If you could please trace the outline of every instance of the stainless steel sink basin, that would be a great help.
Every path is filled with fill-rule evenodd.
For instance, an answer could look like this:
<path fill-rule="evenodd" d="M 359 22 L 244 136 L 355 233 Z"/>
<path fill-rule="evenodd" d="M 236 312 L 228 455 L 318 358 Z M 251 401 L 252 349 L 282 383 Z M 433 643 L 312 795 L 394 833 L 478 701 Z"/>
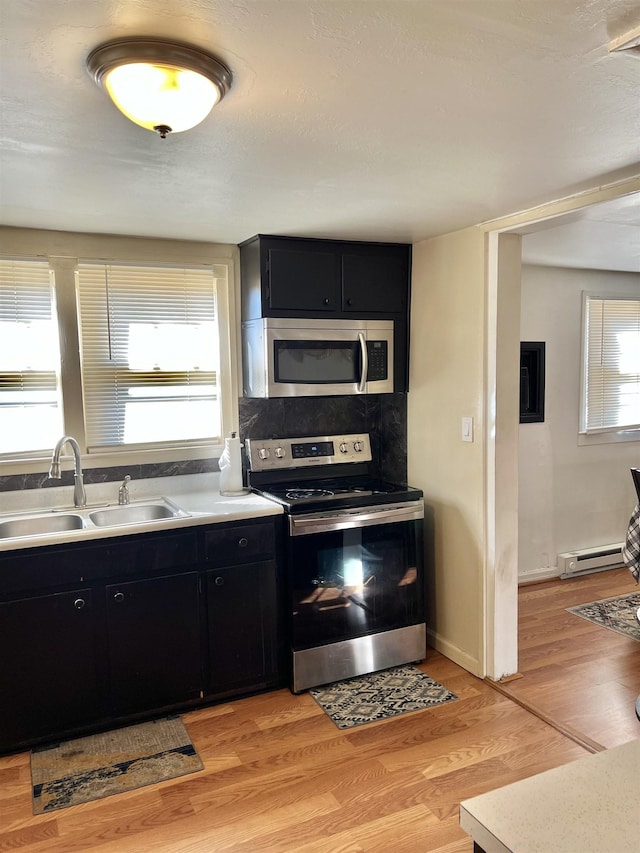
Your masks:
<path fill-rule="evenodd" d="M 52 514 L 40 516 L 30 516 L 8 520 L 0 523 L 0 538 L 11 538 L 41 535 L 80 529 L 84 526 L 82 517 L 74 514 Z"/>
<path fill-rule="evenodd" d="M 89 518 L 96 526 L 101 527 L 145 522 L 177 517 L 185 517 L 185 513 L 164 503 L 148 503 L 146 504 L 134 504 L 123 506 L 111 507 L 89 513 Z"/>
<path fill-rule="evenodd" d="M 98 528 L 104 532 L 107 528 L 157 522 L 161 524 L 168 519 L 188 518 L 189 514 L 171 502 L 168 498 L 160 496 L 133 502 L 125 505 L 97 505 L 73 508 L 68 511 L 57 509 L 46 511 L 39 510 L 31 514 L 27 512 L 8 517 L 0 515 L 0 540 L 15 539 L 47 535 L 63 534 L 67 532 L 82 531 L 81 536 L 89 538 Z"/>

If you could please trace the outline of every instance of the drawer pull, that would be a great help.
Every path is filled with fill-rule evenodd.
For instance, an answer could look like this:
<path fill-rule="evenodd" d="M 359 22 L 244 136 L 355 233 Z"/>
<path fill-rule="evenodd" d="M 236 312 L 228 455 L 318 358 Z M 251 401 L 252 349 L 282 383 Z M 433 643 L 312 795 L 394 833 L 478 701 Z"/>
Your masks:
<path fill-rule="evenodd" d="M 241 537 L 238 541 L 238 547 L 243 548 L 247 547 L 248 543 L 248 538 L 244 537 Z"/>
<path fill-rule="evenodd" d="M 215 585 L 220 586 L 224 585 L 224 578 L 220 576 L 217 576 L 214 581 Z"/>
<path fill-rule="evenodd" d="M 119 591 L 114 594 L 113 599 L 115 602 L 119 603 L 123 602 L 125 597 L 124 593 Z"/>
<path fill-rule="evenodd" d="M 86 603 L 84 599 L 80 598 L 79 598 L 74 601 L 74 607 L 78 610 L 80 610 L 84 608 Z"/>

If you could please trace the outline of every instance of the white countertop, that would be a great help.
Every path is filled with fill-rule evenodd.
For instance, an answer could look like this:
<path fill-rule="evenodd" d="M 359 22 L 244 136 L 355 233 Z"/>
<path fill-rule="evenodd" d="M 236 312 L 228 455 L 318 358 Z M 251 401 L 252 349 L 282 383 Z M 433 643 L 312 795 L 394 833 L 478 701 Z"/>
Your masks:
<path fill-rule="evenodd" d="M 460 803 L 460 825 L 486 853 L 628 853 L 636 853 L 640 848 L 640 811 L 639 794 L 640 768 L 640 739 L 581 759 L 467 800 Z"/>
<path fill-rule="evenodd" d="M 208 473 L 130 481 L 129 488 L 131 501 L 165 497 L 190 515 L 184 518 L 172 518 L 110 527 L 75 530 L 8 539 L 0 539 L 0 551 L 5 551 L 71 542 L 95 540 L 139 533 L 225 522 L 282 514 L 283 510 L 280 505 L 252 493 L 235 497 L 224 497 L 219 492 L 219 473 Z M 74 513 L 72 485 L 53 488 L 0 492 L 0 520 L 26 513 L 47 511 L 53 509 Z M 120 482 L 111 482 L 103 484 L 86 484 L 87 506 L 117 505 Z"/>

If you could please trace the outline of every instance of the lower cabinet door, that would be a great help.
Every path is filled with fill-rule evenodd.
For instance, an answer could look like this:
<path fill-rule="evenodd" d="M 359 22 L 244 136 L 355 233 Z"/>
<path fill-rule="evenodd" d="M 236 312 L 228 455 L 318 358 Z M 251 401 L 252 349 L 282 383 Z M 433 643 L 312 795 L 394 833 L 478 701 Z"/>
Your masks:
<path fill-rule="evenodd" d="M 46 736 L 53 736 L 95 719 L 99 714 L 94 608 L 91 589 L 80 589 L 74 591 L 0 603 L 0 750 L 16 749 L 20 744 Z"/>
<path fill-rule="evenodd" d="M 276 566 L 274 560 L 207 571 L 207 582 L 210 673 L 208 687 L 208 694 L 249 691 L 275 685 L 278 680 L 278 628 Z"/>
<path fill-rule="evenodd" d="M 127 714 L 176 704 L 200 697 L 202 688 L 202 660 L 198 576 L 195 571 L 177 575 L 110 585 L 106 587 L 107 630 L 110 694 L 113 714 Z"/>

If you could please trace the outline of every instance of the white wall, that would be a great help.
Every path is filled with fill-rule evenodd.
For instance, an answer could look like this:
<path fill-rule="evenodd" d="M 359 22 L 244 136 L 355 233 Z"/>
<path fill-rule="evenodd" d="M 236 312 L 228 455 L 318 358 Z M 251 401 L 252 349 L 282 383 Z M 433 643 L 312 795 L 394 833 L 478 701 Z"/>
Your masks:
<path fill-rule="evenodd" d="M 423 489 L 428 515 L 433 514 L 433 560 L 428 560 L 427 585 L 429 644 L 475 674 L 484 675 L 484 589 L 485 507 L 484 437 L 485 245 L 485 235 L 478 229 L 471 228 L 413 245 L 410 363 L 410 388 L 408 396 L 408 467 L 411 483 Z M 461 441 L 461 417 L 474 418 L 474 442 Z"/>
<path fill-rule="evenodd" d="M 640 275 L 523 265 L 521 297 L 521 341 L 546 341 L 546 374 L 545 419 L 543 423 L 521 424 L 519 428 L 519 581 L 557 576 L 557 553 L 623 541 L 629 517 L 635 502 L 635 493 L 629 472 L 631 466 L 640 466 L 640 442 L 609 443 L 580 446 L 578 440 L 581 346 L 581 317 L 582 291 L 640 296 Z"/>

